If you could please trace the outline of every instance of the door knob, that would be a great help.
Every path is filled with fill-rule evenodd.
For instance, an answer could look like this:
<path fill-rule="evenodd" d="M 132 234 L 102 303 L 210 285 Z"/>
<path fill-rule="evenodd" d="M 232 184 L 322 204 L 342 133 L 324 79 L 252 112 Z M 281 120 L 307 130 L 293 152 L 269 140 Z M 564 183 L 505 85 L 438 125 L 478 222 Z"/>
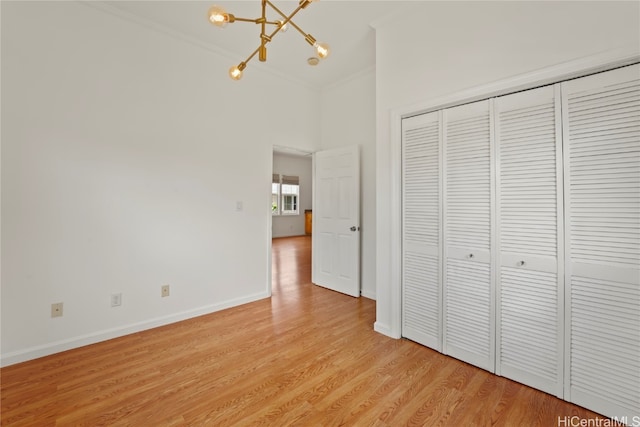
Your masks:
<path fill-rule="evenodd" d="M 359 228 L 360 227 L 353 226 L 349 228 L 351 229 L 350 230 L 353 232 L 357 231 Z"/>

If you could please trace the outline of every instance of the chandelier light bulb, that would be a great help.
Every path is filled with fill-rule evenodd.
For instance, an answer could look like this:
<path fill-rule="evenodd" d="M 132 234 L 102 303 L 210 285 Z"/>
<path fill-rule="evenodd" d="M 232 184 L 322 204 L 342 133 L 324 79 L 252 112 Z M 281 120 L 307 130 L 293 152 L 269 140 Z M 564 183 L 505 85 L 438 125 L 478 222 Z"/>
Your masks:
<path fill-rule="evenodd" d="M 243 75 L 243 73 L 242 69 L 238 66 L 232 66 L 229 70 L 229 75 L 231 79 L 236 80 L 236 81 L 241 79 Z"/>
<path fill-rule="evenodd" d="M 214 25 L 220 27 L 225 27 L 228 21 L 228 15 L 222 7 L 215 5 L 209 9 L 208 14 L 209 21 Z"/>
<path fill-rule="evenodd" d="M 314 46 L 316 49 L 319 59 L 323 59 L 329 56 L 330 54 L 330 50 L 329 46 L 325 43 L 315 43 Z"/>
<path fill-rule="evenodd" d="M 281 32 L 285 32 L 287 31 L 289 27 L 288 24 L 284 24 L 283 26 L 283 21 L 277 21 Z"/>

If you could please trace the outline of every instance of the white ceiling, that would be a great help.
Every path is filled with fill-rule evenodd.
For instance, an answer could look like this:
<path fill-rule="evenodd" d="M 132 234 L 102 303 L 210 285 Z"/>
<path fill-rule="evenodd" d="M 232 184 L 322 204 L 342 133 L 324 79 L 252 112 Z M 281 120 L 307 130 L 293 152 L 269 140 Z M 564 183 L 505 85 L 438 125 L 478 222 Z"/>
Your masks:
<path fill-rule="evenodd" d="M 277 34 L 268 45 L 268 58 L 266 63 L 260 63 L 256 55 L 248 65 L 242 80 L 251 78 L 252 73 L 269 71 L 316 88 L 321 88 L 355 75 L 375 66 L 375 33 L 370 23 L 379 21 L 405 7 L 411 1 L 324 0 L 315 2 L 299 12 L 293 20 L 298 26 L 321 42 L 329 43 L 332 54 L 315 67 L 307 65 L 307 58 L 314 56 L 314 50 L 293 27 L 286 32 Z M 211 25 L 207 18 L 207 11 L 215 4 L 223 7 L 237 17 L 258 18 L 261 12 L 260 0 L 202 1 L 110 1 L 103 4 L 136 19 L 193 41 L 228 58 L 230 63 L 216 71 L 220 78 L 228 79 L 228 68 L 246 59 L 259 45 L 260 26 L 252 23 L 236 22 L 223 29 Z M 283 0 L 271 0 L 274 5 L 287 15 L 297 7 L 297 1 Z M 281 17 L 268 7 L 267 18 L 275 20 Z"/>

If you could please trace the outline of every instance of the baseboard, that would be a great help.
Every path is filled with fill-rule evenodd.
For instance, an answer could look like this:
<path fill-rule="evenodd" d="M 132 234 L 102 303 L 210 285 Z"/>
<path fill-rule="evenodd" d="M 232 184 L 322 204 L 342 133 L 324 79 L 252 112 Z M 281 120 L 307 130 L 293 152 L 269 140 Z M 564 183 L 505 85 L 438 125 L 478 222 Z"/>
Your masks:
<path fill-rule="evenodd" d="M 398 339 L 401 337 L 399 336 L 395 336 L 387 325 L 382 324 L 379 322 L 375 322 L 374 325 L 374 331 L 378 332 L 391 338 Z"/>
<path fill-rule="evenodd" d="M 362 289 L 361 292 L 361 296 L 362 296 L 369 299 L 376 300 L 376 294 L 375 290 L 373 291 Z"/>
<path fill-rule="evenodd" d="M 261 292 L 252 295 L 177 313 L 172 314 L 116 328 L 105 330 L 68 339 L 33 347 L 18 351 L 0 355 L 0 367 L 4 367 L 84 346 L 108 340 L 181 321 L 263 299 L 269 297 L 268 292 Z"/>
<path fill-rule="evenodd" d="M 273 234 L 272 239 L 285 238 L 292 237 L 296 237 L 311 236 L 304 233 L 300 234 L 292 234 L 274 235 Z"/>

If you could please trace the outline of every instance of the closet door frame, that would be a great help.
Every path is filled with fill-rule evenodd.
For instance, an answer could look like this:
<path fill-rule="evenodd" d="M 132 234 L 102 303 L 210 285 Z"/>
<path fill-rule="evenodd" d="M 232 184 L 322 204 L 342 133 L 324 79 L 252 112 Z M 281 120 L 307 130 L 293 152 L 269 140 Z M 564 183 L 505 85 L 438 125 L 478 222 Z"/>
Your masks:
<path fill-rule="evenodd" d="M 640 62 L 640 55 L 634 48 L 621 48 L 570 61 L 488 84 L 482 85 L 438 98 L 434 98 L 427 102 L 398 107 L 390 110 L 388 134 L 385 127 L 381 128 L 384 134 L 389 136 L 389 145 L 379 137 L 378 146 L 382 153 L 388 153 L 389 163 L 378 160 L 378 167 L 382 166 L 383 171 L 378 173 L 379 179 L 389 176 L 389 212 L 380 216 L 388 219 L 388 226 L 378 227 L 379 236 L 389 235 L 389 251 L 377 251 L 379 257 L 388 257 L 390 264 L 378 266 L 379 283 L 377 294 L 389 296 L 386 302 L 380 301 L 377 310 L 378 315 L 373 330 L 393 338 L 400 338 L 402 334 L 402 180 L 402 157 L 401 152 L 402 142 L 401 121 L 405 118 L 462 104 L 486 99 L 559 82 Z"/>

